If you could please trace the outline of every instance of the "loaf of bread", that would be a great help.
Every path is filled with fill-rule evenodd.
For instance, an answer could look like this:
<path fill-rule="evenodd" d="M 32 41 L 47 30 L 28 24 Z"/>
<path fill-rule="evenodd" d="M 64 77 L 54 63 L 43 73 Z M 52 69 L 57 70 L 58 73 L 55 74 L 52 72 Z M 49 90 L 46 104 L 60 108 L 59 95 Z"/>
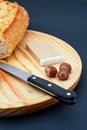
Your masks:
<path fill-rule="evenodd" d="M 27 28 L 29 24 L 29 16 L 26 10 L 21 6 L 17 3 L 16 2 L 12 2 L 0 0 L 0 59 L 6 58 L 6 57 L 10 56 L 13 51 L 15 48 L 19 43 L 23 37 Z"/>

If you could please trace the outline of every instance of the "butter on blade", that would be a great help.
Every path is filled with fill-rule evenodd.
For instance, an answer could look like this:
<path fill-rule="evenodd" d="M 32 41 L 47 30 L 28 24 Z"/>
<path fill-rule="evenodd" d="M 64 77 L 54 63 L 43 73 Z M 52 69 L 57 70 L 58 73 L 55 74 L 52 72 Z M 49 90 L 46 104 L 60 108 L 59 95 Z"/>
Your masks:
<path fill-rule="evenodd" d="M 44 41 L 42 42 L 38 41 L 37 43 L 37 41 L 32 43 L 31 42 L 27 43 L 27 49 L 28 49 L 30 53 L 41 66 L 47 66 L 45 65 L 55 64 L 61 62 L 63 59 L 63 55 L 58 52 L 54 47 L 51 47 L 53 46 Z"/>

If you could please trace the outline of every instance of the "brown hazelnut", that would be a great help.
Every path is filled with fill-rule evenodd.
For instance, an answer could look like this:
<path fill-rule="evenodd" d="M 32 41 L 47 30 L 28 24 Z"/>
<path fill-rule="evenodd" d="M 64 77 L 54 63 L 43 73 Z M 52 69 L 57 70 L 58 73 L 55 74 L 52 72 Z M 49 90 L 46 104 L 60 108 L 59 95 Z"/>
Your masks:
<path fill-rule="evenodd" d="M 59 70 L 58 74 L 57 75 L 60 80 L 67 80 L 69 75 L 69 72 L 66 70 Z"/>
<path fill-rule="evenodd" d="M 57 69 L 53 66 L 49 65 L 51 66 L 47 66 L 44 70 L 47 76 L 51 77 L 55 77 L 57 73 Z"/>
<path fill-rule="evenodd" d="M 59 66 L 59 70 L 66 70 L 70 73 L 72 68 L 70 64 L 68 63 L 63 63 Z"/>

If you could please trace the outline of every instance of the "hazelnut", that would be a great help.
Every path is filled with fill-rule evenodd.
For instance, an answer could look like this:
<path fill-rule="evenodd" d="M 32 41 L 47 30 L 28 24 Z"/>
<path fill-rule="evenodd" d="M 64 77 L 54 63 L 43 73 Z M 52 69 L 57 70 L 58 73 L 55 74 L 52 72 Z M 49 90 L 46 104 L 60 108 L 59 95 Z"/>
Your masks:
<path fill-rule="evenodd" d="M 57 69 L 53 66 L 47 66 L 44 70 L 47 76 L 51 77 L 55 77 L 57 73 Z"/>
<path fill-rule="evenodd" d="M 69 75 L 69 72 L 66 70 L 59 70 L 58 74 L 57 75 L 60 80 L 67 80 Z"/>
<path fill-rule="evenodd" d="M 70 64 L 68 63 L 62 63 L 59 68 L 59 70 L 66 70 L 70 73 L 72 68 Z"/>

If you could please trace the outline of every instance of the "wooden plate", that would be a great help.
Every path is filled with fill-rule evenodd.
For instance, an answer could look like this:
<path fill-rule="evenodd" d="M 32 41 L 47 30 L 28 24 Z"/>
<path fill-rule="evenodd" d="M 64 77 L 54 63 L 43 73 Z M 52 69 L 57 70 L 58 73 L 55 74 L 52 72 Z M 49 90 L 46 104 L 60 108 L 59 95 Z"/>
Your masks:
<path fill-rule="evenodd" d="M 21 42 L 17 47 L 13 53 L 10 58 L 5 59 L 5 61 L 12 65 L 13 65 L 31 73 L 36 74 L 36 75 L 46 79 L 55 83 L 66 89 L 70 89 L 73 90 L 76 86 L 80 78 L 82 69 L 82 63 L 80 57 L 76 51 L 68 44 L 62 40 L 53 36 L 43 33 L 35 31 L 29 30 L 27 30 L 25 35 L 22 41 Z M 9 116 L 18 115 L 22 114 L 29 113 L 45 108 L 59 102 L 59 101 L 46 93 L 34 87 L 29 85 L 5 72 L 0 70 L 0 116 Z M 68 80 L 64 81 L 60 81 L 57 77 L 55 78 L 50 78 L 45 75 L 44 71 L 44 67 L 41 67 L 34 59 L 26 48 L 26 43 L 28 42 L 41 41 L 43 42 L 44 40 L 48 43 L 50 44 L 56 49 L 61 52 L 64 56 L 64 62 L 66 62 L 70 63 L 72 67 L 72 71 L 70 75 Z M 59 66 L 59 64 L 54 65 L 58 68 Z"/>

